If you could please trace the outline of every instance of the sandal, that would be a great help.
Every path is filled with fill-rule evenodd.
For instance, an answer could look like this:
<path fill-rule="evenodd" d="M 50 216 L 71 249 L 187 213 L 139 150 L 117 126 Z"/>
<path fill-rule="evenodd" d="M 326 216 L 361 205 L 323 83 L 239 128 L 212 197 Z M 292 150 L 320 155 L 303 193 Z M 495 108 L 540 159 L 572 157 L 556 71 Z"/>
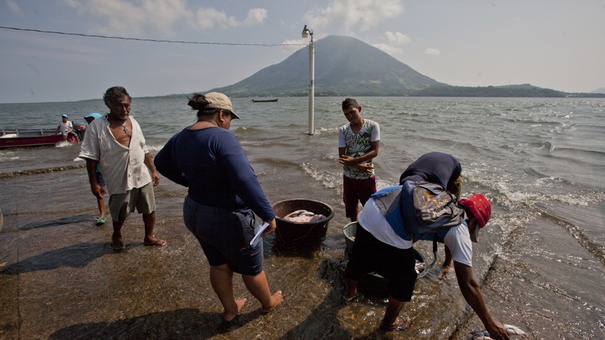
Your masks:
<path fill-rule="evenodd" d="M 402 318 L 398 317 L 393 324 L 387 325 L 382 322 L 380 325 L 380 329 L 384 331 L 403 331 L 407 330 L 410 326 L 411 324 L 411 320 L 409 316 L 405 316 Z"/>
<path fill-rule="evenodd" d="M 99 226 L 105 224 L 107 219 L 105 218 L 107 217 L 99 217 L 97 220 L 96 218 L 95 225 Z"/>

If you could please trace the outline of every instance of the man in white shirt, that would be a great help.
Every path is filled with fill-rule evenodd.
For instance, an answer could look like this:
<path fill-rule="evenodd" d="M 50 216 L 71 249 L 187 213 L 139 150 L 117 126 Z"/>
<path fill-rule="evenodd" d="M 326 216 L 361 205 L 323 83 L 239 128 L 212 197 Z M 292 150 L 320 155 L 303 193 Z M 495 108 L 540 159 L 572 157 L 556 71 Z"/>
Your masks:
<path fill-rule="evenodd" d="M 155 224 L 155 200 L 153 187 L 159 185 L 159 177 L 145 143 L 145 139 L 139 125 L 134 118 L 130 116 L 131 98 L 124 87 L 112 87 L 107 90 L 104 96 L 104 101 L 110 110 L 109 114 L 92 122 L 86 132 L 79 157 L 84 158 L 87 163 L 87 170 L 92 193 L 98 198 L 103 198 L 100 185 L 97 181 L 96 168 L 98 164 L 105 179 L 110 196 L 109 201 L 109 208 L 113 222 L 112 246 L 116 249 L 120 249 L 124 247 L 121 230 L 128 215 L 135 210 L 142 214 L 145 227 L 144 246 L 166 246 L 166 241 L 154 237 L 153 233 Z"/>
<path fill-rule="evenodd" d="M 356 222 L 358 213 L 358 204 L 364 205 L 370 196 L 376 192 L 376 181 L 372 160 L 378 156 L 380 141 L 380 128 L 377 122 L 361 117 L 362 108 L 354 98 L 347 98 L 341 103 L 342 110 L 348 123 L 338 128 L 338 149 L 339 161 L 343 166 L 343 201 L 345 205 L 345 216 Z"/>
<path fill-rule="evenodd" d="M 61 134 L 63 138 L 63 142 L 67 140 L 68 135 L 72 134 L 75 135 L 74 131 L 73 130 L 73 124 L 72 122 L 68 120 L 68 115 L 64 114 L 62 114 L 62 122 L 57 126 L 56 131 L 57 134 Z"/>

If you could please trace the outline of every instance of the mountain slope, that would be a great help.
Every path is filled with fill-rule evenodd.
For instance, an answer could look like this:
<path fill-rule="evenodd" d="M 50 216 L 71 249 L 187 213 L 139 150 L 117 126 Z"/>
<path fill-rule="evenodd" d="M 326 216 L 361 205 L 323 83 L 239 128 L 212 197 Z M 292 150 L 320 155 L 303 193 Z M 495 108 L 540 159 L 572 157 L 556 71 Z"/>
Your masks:
<path fill-rule="evenodd" d="M 599 88 L 590 92 L 591 93 L 601 94 L 605 94 L 605 87 L 600 87 L 602 88 Z"/>
<path fill-rule="evenodd" d="M 367 95 L 405 95 L 440 83 L 417 72 L 407 65 L 397 60 L 386 53 L 355 38 L 339 36 L 329 36 L 315 42 L 315 95 L 320 96 L 334 95 L 339 96 L 348 95 L 352 96 Z M 302 48 L 280 63 L 265 68 L 238 83 L 225 87 L 212 89 L 232 96 L 305 96 L 308 92 L 309 78 L 308 74 L 309 66 L 308 48 Z"/>

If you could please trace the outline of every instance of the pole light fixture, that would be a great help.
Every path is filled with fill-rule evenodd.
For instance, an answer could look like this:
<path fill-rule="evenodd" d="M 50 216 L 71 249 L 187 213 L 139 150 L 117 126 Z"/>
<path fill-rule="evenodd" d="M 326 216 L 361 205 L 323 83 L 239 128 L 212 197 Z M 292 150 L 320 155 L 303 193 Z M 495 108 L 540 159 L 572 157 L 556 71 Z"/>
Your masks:
<path fill-rule="evenodd" d="M 314 132 L 314 57 L 315 53 L 314 48 L 313 31 L 305 25 L 302 32 L 302 38 L 305 39 L 309 38 L 309 101 L 309 127 L 308 134 L 313 136 Z"/>

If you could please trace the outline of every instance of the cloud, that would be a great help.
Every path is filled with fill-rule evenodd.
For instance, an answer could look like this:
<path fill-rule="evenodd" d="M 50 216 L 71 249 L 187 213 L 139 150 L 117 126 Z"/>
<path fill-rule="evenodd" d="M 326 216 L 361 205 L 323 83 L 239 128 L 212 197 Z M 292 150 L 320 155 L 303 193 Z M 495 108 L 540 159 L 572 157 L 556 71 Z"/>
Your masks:
<path fill-rule="evenodd" d="M 233 28 L 241 26 L 249 26 L 263 23 L 266 19 L 268 14 L 266 9 L 258 8 L 249 9 L 247 16 L 244 20 L 239 21 L 233 16 L 229 16 L 224 12 L 211 7 L 207 8 L 201 7 L 196 11 L 195 24 L 198 28 L 205 29 L 211 29 L 215 27 L 224 28 Z"/>
<path fill-rule="evenodd" d="M 198 28 L 205 29 L 210 29 L 216 27 L 226 28 L 231 27 L 236 27 L 237 23 L 236 19 L 232 16 L 228 16 L 224 11 L 220 11 L 214 8 L 208 8 L 200 7 L 196 13 L 195 21 Z"/>
<path fill-rule="evenodd" d="M 433 48 L 427 48 L 424 53 L 424 54 L 433 56 L 437 56 L 441 54 L 440 50 Z"/>
<path fill-rule="evenodd" d="M 388 44 L 387 44 L 380 43 L 371 45 L 385 52 L 394 57 L 397 56 L 402 55 L 404 51 L 401 48 Z"/>
<path fill-rule="evenodd" d="M 281 52 L 286 54 L 290 54 L 308 45 L 308 39 L 294 39 L 290 40 L 285 40 L 280 44 L 285 45 L 281 47 Z"/>
<path fill-rule="evenodd" d="M 14 15 L 21 16 L 22 14 L 21 8 L 19 6 L 15 1 L 11 0 L 4 0 L 7 5 L 8 5 L 10 12 Z"/>
<path fill-rule="evenodd" d="M 385 33 L 385 37 L 388 42 L 397 45 L 403 45 L 411 42 L 411 40 L 407 35 L 400 32 L 394 32 L 388 31 L 386 32 Z"/>
<path fill-rule="evenodd" d="M 70 7 L 74 8 L 78 10 L 82 10 L 84 7 L 80 2 L 80 0 L 61 0 L 60 3 L 62 3 Z"/>
<path fill-rule="evenodd" d="M 78 12 L 92 15 L 102 19 L 103 24 L 92 29 L 95 33 L 111 35 L 132 36 L 144 37 L 149 30 L 153 33 L 158 32 L 165 36 L 171 36 L 173 33 L 172 28 L 173 24 L 191 16 L 190 11 L 187 7 L 187 0 L 147 0 L 135 3 L 122 0 L 63 0 L 62 3 L 77 10 Z"/>
<path fill-rule="evenodd" d="M 329 26 L 331 31 L 337 30 L 344 34 L 351 35 L 355 32 L 360 32 L 365 31 L 373 27 L 387 19 L 395 17 L 403 12 L 403 5 L 401 0 L 331 0 L 327 7 L 312 10 L 304 14 L 303 18 L 313 30 L 326 31 Z"/>
<path fill-rule="evenodd" d="M 216 28 L 231 28 L 261 24 L 268 18 L 267 10 L 262 8 L 251 8 L 244 19 L 240 21 L 221 10 L 211 7 L 201 7 L 194 9 L 189 7 L 187 0 L 147 0 L 137 1 L 115 0 L 62 0 L 62 4 L 73 8 L 80 13 L 89 14 L 101 19 L 97 27 L 92 29 L 94 33 L 109 35 L 114 35 L 134 37 L 144 37 L 150 35 L 174 36 L 174 26 L 183 22 L 189 23 L 193 27 L 202 30 Z"/>
<path fill-rule="evenodd" d="M 249 10 L 248 14 L 246 19 L 242 21 L 242 25 L 249 26 L 258 24 L 262 24 L 267 18 L 268 14 L 267 10 L 262 8 L 254 8 Z"/>
<path fill-rule="evenodd" d="M 385 40 L 385 43 L 378 43 L 371 45 L 395 57 L 399 57 L 403 56 L 404 52 L 402 46 L 411 42 L 412 41 L 405 33 L 388 31 L 385 32 L 383 40 Z"/>

